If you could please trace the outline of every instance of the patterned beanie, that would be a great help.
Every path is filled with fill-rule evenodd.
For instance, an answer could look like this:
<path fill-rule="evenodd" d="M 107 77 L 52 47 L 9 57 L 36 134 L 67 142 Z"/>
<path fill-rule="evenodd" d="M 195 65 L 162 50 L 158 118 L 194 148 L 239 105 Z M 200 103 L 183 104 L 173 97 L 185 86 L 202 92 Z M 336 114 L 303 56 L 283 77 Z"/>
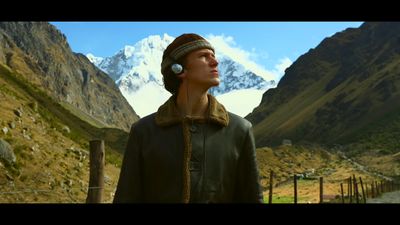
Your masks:
<path fill-rule="evenodd" d="M 165 77 L 166 73 L 166 69 L 171 67 L 172 64 L 175 63 L 184 56 L 193 51 L 200 49 L 206 48 L 212 50 L 214 53 L 215 51 L 211 44 L 206 40 L 202 37 L 196 34 L 190 33 L 186 34 L 183 34 L 178 37 L 171 43 L 168 46 L 164 51 L 162 59 L 161 68 L 161 72 Z"/>

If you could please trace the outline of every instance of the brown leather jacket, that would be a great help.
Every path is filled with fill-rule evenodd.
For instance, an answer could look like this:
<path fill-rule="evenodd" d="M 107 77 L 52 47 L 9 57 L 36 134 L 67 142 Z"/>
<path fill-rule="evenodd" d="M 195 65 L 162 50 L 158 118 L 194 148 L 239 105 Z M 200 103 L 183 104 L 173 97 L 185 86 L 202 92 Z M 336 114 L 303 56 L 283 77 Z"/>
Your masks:
<path fill-rule="evenodd" d="M 114 199 L 114 203 L 201 203 L 263 203 L 262 191 L 260 186 L 255 154 L 255 144 L 250 122 L 236 115 L 226 111 L 224 107 L 213 96 L 209 95 L 209 115 L 208 119 L 189 117 L 183 119 L 178 112 L 173 96 L 153 114 L 143 118 L 132 126 L 128 143 L 124 157 L 118 184 Z"/>

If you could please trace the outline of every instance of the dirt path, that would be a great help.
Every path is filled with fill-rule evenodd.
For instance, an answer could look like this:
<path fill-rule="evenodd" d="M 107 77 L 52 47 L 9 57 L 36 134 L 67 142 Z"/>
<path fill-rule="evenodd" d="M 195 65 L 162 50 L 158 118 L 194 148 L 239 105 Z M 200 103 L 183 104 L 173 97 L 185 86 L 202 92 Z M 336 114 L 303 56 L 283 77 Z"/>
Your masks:
<path fill-rule="evenodd" d="M 372 199 L 367 199 L 367 203 L 400 203 L 400 191 L 396 191 L 394 192 L 388 192 L 381 195 L 380 197 Z"/>
<path fill-rule="evenodd" d="M 392 180 L 392 178 L 385 176 L 382 174 L 375 172 L 369 171 L 365 166 L 358 163 L 354 161 L 350 158 L 347 157 L 343 152 L 339 151 L 338 154 L 345 160 L 346 160 L 352 164 L 356 168 L 360 171 L 364 172 L 372 176 L 375 176 L 385 180 Z"/>

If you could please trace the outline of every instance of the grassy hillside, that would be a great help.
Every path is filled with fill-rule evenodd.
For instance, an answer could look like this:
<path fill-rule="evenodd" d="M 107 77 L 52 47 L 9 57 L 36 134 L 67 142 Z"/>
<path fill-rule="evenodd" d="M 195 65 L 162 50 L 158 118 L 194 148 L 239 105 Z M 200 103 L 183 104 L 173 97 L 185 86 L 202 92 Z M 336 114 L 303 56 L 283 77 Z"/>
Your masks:
<path fill-rule="evenodd" d="M 89 177 L 89 157 L 88 152 L 89 140 L 98 139 L 104 139 L 106 147 L 105 185 L 104 202 L 111 202 L 114 191 L 119 174 L 119 167 L 121 163 L 122 153 L 125 146 L 128 134 L 122 130 L 99 128 L 95 127 L 75 116 L 39 89 L 25 80 L 16 72 L 0 64 L 0 97 L 1 101 L 0 118 L 0 138 L 9 143 L 13 149 L 17 159 L 15 164 L 11 165 L 1 159 L 0 166 L 0 202 L 84 202 L 87 194 Z"/>

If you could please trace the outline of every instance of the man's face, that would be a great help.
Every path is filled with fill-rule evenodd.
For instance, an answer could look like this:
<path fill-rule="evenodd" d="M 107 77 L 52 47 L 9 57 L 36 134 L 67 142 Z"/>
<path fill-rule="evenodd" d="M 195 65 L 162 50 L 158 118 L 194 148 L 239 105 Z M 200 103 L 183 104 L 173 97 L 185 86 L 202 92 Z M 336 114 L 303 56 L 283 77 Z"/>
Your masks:
<path fill-rule="evenodd" d="M 194 85 L 200 85 L 198 86 L 207 90 L 211 87 L 218 86 L 220 82 L 219 78 L 219 74 L 217 66 L 218 66 L 218 62 L 215 56 L 213 51 L 209 49 L 200 49 L 189 53 L 186 57 L 185 70 L 186 78 Z"/>

